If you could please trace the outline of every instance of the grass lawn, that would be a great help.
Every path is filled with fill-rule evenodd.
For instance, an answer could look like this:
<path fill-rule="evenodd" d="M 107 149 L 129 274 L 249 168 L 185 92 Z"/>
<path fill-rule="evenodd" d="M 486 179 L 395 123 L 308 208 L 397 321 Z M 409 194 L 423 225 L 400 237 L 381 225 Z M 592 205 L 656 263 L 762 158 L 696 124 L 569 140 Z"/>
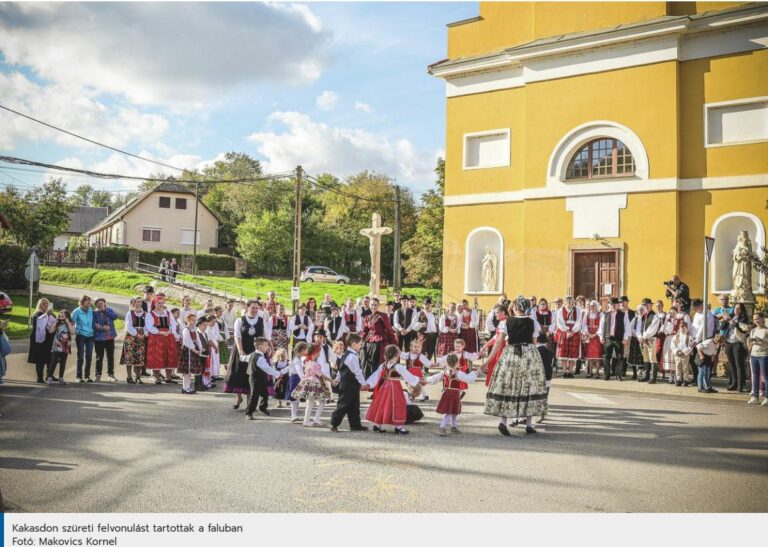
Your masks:
<path fill-rule="evenodd" d="M 127 295 L 135 295 L 134 286 L 152 283 L 153 279 L 146 275 L 123 271 L 76 268 L 41 267 L 41 279 L 45 283 L 79 287 Z M 290 298 L 291 281 L 257 278 L 243 279 L 209 276 L 202 276 L 213 286 L 234 294 L 242 287 L 244 297 L 260 295 L 264 297 L 269 290 L 274 290 L 281 302 L 288 302 Z M 345 299 L 361 297 L 368 293 L 368 286 L 360 284 L 341 285 L 335 284 L 310 282 L 301 284 L 301 300 L 305 301 L 310 297 L 314 297 L 319 303 L 326 292 L 331 294 L 334 300 L 341 305 Z M 430 295 L 435 301 L 440 295 L 440 289 L 408 288 L 401 290 L 405 294 L 413 294 L 420 300 Z M 384 293 L 391 298 L 393 290 L 389 289 Z"/>
<path fill-rule="evenodd" d="M 14 305 L 13 309 L 10 314 L 0 314 L 0 320 L 10 320 L 6 333 L 11 340 L 27 338 L 30 332 L 28 328 L 28 309 L 29 297 L 21 295 L 10 295 Z M 67 309 L 71 311 L 78 305 L 76 301 L 47 295 L 42 295 L 52 301 L 55 314 L 61 309 Z M 114 322 L 118 333 L 123 329 L 124 325 L 123 319 L 118 319 Z M 36 300 L 34 300 L 32 305 L 36 305 Z"/>

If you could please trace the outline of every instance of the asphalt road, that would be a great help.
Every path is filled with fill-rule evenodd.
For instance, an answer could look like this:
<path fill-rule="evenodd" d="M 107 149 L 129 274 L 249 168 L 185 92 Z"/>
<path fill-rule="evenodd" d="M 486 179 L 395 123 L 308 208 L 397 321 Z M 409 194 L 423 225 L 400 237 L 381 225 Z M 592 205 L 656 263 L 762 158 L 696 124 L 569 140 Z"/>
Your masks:
<path fill-rule="evenodd" d="M 128 312 L 130 297 L 128 296 L 99 291 L 95 291 L 88 288 L 80 288 L 60 286 L 58 285 L 40 284 L 40 292 L 44 295 L 52 295 L 77 301 L 84 295 L 87 294 L 94 300 L 98 298 L 105 298 L 108 306 L 112 308 L 120 317 L 125 316 Z"/>
<path fill-rule="evenodd" d="M 212 392 L 183 397 L 173 386 L 110 384 L 42 386 L 33 383 L 32 368 L 13 355 L 6 385 L 0 386 L 0 488 L 8 510 L 52 512 L 326 512 L 477 511 L 696 512 L 765 511 L 768 476 L 768 407 L 749 407 L 743 402 L 680 401 L 645 395 L 599 393 L 553 386 L 550 413 L 537 435 L 528 436 L 518 427 L 510 439 L 498 435 L 495 419 L 481 414 L 485 388 L 481 383 L 472 385 L 460 418 L 461 436 L 437 437 L 436 400 L 424 404 L 425 422 L 412 426 L 410 436 L 310 429 L 289 423 L 287 408 L 246 423 L 243 412 L 231 409 L 232 396 Z M 67 377 L 72 380 L 75 362 L 70 358 Z"/>

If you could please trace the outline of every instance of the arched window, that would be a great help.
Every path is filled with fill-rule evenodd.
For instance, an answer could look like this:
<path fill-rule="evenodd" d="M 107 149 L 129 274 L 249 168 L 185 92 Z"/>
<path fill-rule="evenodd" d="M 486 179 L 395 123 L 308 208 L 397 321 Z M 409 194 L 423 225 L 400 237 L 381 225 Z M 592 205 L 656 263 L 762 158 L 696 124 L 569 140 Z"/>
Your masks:
<path fill-rule="evenodd" d="M 573 156 L 568 165 L 566 173 L 566 180 L 589 179 L 629 176 L 635 175 L 635 161 L 628 147 L 620 140 L 613 138 L 597 138 L 583 145 Z"/>

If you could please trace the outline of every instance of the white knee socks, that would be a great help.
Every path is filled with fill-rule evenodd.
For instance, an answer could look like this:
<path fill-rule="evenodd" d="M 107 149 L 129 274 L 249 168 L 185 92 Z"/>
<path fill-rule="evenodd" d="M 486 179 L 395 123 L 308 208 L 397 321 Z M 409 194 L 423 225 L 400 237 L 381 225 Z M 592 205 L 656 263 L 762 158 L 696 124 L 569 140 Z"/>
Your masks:
<path fill-rule="evenodd" d="M 447 414 L 443 415 L 439 428 L 444 429 L 448 427 L 451 421 L 451 415 Z"/>
<path fill-rule="evenodd" d="M 325 404 L 325 400 L 322 400 L 317 403 L 317 408 L 315 413 L 314 420 L 316 422 L 320 422 L 322 414 Z"/>
<path fill-rule="evenodd" d="M 182 386 L 183 384 L 183 389 L 187 389 L 185 390 L 191 389 L 191 375 L 189 374 L 183 374 L 182 377 L 183 381 Z"/>
<path fill-rule="evenodd" d="M 292 418 L 296 418 L 298 416 L 299 402 L 300 401 L 290 401 L 291 416 Z"/>

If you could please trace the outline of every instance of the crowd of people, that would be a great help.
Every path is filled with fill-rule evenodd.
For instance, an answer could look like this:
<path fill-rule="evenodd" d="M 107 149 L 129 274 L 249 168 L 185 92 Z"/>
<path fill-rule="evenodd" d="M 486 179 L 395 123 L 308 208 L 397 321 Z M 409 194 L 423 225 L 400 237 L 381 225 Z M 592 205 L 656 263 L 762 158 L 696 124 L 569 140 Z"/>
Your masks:
<path fill-rule="evenodd" d="M 327 404 L 337 403 L 329 424 L 335 433 L 346 416 L 351 430 L 365 430 L 360 409 L 361 392 L 371 392 L 365 419 L 375 432 L 409 433 L 405 425 L 424 416 L 416 404 L 428 400 L 424 386 L 439 383 L 443 387 L 436 411 L 443 416 L 438 429 L 440 435 L 459 434 L 458 418 L 468 385 L 485 372 L 486 395 L 485 414 L 499 417 L 499 433 L 510 436 L 509 425 L 525 423 L 526 434 L 536 433 L 535 420 L 546 416 L 548 394 L 554 370 L 560 368 L 565 379 L 585 372 L 586 378 L 623 381 L 631 370 L 633 381 L 653 383 L 666 380 L 680 387 L 695 385 L 701 393 L 716 393 L 710 381 L 720 350 L 727 356 L 731 391 L 750 391 L 749 404 L 768 405 L 764 384 L 768 365 L 768 333 L 762 313 L 748 319 L 744 305 L 731 306 L 725 295 L 714 312 L 704 312 L 701 300 L 688 301 L 685 294 L 672 293 L 672 307 L 665 312 L 664 301 L 645 299 L 633 310 L 627 297 L 613 298 L 603 304 L 580 296 L 554 299 L 552 308 L 546 299 L 503 296 L 481 324 L 481 313 L 464 299 L 437 314 L 429 297 L 419 305 L 415 296 L 399 295 L 386 303 L 370 296 L 338 305 L 328 293 L 319 304 L 311 297 L 291 315 L 271 291 L 266 298 L 249 300 L 237 311 L 235 301 L 216 307 L 210 299 L 202 309 L 193 308 L 190 296 L 183 297 L 180 307 L 171 306 L 164 295 L 147 285 L 143 296 L 131 298 L 119 360 L 129 384 L 179 384 L 184 396 L 208 390 L 223 382 L 222 391 L 233 395 L 235 411 L 245 404 L 245 418 L 253 420 L 257 412 L 270 416 L 269 398 L 290 409 L 290 421 L 309 427 L 324 426 L 321 416 Z M 53 313 L 49 300 L 40 299 L 33 318 L 28 361 L 35 365 L 38 383 L 63 383 L 67 358 L 76 347 L 76 382 L 92 384 L 91 365 L 95 349 L 95 382 L 102 381 L 106 358 L 106 381 L 115 382 L 116 314 L 103 298 L 82 297 L 76 310 Z"/>

